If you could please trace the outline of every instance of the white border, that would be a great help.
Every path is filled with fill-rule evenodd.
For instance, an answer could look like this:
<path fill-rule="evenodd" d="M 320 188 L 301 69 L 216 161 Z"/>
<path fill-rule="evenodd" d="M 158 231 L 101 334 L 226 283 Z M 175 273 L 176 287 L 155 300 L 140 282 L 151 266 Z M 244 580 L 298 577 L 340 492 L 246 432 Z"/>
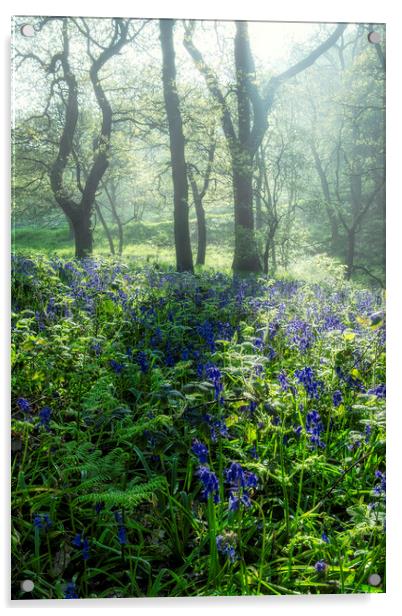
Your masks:
<path fill-rule="evenodd" d="M 276 2 L 265 0 L 203 0 L 197 3 L 181 0 L 148 0 L 143 3 L 119 0 L 102 4 L 94 0 L 72 0 L 55 3 L 49 0 L 4 0 L 0 8 L 1 43 L 2 47 L 0 102 L 2 122 L 2 152 L 0 171 L 2 190 L 0 234 L 1 264 L 0 270 L 2 330 L 1 345 L 1 391 L 3 395 L 2 416 L 3 459 L 0 464 L 2 476 L 1 486 L 4 491 L 0 553 L 2 607 L 21 613 L 25 608 L 40 613 L 48 608 L 84 610 L 111 609 L 133 609 L 142 614 L 154 609 L 169 614 L 184 610 L 202 614 L 207 610 L 218 610 L 233 614 L 243 613 L 245 609 L 253 610 L 253 614 L 263 614 L 269 610 L 279 614 L 295 611 L 301 616 L 325 612 L 326 616 L 364 612 L 365 616 L 378 615 L 379 610 L 390 611 L 402 603 L 401 562 L 402 548 L 399 518 L 401 514 L 401 490 L 398 454 L 402 430 L 401 420 L 402 410 L 398 404 L 400 379 L 401 355 L 398 351 L 402 342 L 400 334 L 402 319 L 401 286 L 401 253 L 402 235 L 401 204 L 398 195 L 401 179 L 401 129 L 402 91 L 400 75 L 401 67 L 401 4 L 396 0 L 332 0 L 332 4 L 318 0 L 281 0 Z M 388 458 L 387 469 L 389 490 L 387 524 L 387 594 L 366 596 L 277 597 L 116 600 L 54 601 L 10 602 L 9 597 L 9 488 L 8 429 L 7 416 L 9 404 L 9 281 L 10 219 L 9 212 L 10 110 L 9 63 L 10 15 L 32 15 L 66 15 L 246 19 L 255 19 L 277 21 L 370 22 L 387 24 L 387 296 L 388 343 L 387 380 L 388 397 L 387 442 Z"/>

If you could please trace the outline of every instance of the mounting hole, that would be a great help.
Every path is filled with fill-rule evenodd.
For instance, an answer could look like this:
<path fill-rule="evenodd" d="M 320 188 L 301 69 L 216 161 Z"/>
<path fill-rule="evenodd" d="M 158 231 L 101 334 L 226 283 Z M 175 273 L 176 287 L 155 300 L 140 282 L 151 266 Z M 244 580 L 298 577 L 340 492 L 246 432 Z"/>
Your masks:
<path fill-rule="evenodd" d="M 375 31 L 371 31 L 368 35 L 368 39 L 370 43 L 375 44 L 379 44 L 381 40 L 381 36 L 379 32 Z"/>
<path fill-rule="evenodd" d="M 34 27 L 30 24 L 25 24 L 20 27 L 21 34 L 25 37 L 31 37 L 35 36 L 35 31 Z"/>
<path fill-rule="evenodd" d="M 32 592 L 34 588 L 34 583 L 32 580 L 26 579 L 28 580 L 23 580 L 21 583 L 21 590 L 24 592 Z"/>
<path fill-rule="evenodd" d="M 379 574 L 373 573 L 375 574 L 371 574 L 368 578 L 368 583 L 373 586 L 378 586 L 380 583 L 381 582 L 381 578 Z"/>

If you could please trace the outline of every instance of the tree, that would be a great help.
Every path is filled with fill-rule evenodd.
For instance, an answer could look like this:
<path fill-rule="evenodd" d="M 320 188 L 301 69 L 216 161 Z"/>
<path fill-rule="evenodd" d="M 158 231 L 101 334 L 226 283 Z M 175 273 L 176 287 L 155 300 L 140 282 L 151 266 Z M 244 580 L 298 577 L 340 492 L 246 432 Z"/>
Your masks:
<path fill-rule="evenodd" d="M 176 76 L 175 55 L 173 39 L 173 33 L 175 21 L 170 19 L 160 19 L 160 37 L 163 61 L 162 78 L 166 113 L 168 121 L 173 185 L 174 193 L 174 230 L 176 257 L 176 267 L 179 272 L 188 271 L 193 272 L 193 261 L 191 247 L 189 225 L 188 184 L 185 157 L 185 146 L 182 120 L 176 82 Z"/>
<path fill-rule="evenodd" d="M 301 61 L 297 63 L 284 72 L 268 81 L 263 93 L 257 88 L 254 62 L 249 41 L 247 23 L 237 21 L 234 44 L 234 58 L 236 77 L 237 122 L 229 108 L 226 97 L 222 92 L 217 76 L 205 62 L 203 56 L 193 42 L 194 21 L 187 24 L 184 41 L 184 45 L 204 79 L 211 95 L 220 106 L 222 127 L 226 138 L 231 158 L 234 199 L 235 249 L 232 267 L 235 272 L 257 272 L 261 269 L 254 229 L 252 177 L 254 158 L 267 129 L 268 123 L 268 115 L 272 108 L 275 96 L 279 86 L 310 66 L 333 45 L 346 28 L 345 24 L 338 25 L 334 32 Z"/>

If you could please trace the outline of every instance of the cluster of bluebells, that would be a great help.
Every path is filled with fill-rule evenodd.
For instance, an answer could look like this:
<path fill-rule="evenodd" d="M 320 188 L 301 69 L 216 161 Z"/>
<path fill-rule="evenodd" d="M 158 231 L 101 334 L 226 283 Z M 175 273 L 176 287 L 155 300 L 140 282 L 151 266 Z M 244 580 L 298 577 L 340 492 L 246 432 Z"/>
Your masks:
<path fill-rule="evenodd" d="M 384 496 L 385 498 L 386 490 L 386 474 L 378 470 L 375 473 L 375 477 L 377 481 L 377 483 L 374 488 L 374 494 L 377 496 Z"/>
<path fill-rule="evenodd" d="M 340 366 L 335 366 L 335 371 L 340 381 L 344 382 L 348 388 L 364 393 L 365 389 L 361 380 L 351 374 L 346 373 Z"/>
<path fill-rule="evenodd" d="M 294 374 L 298 382 L 302 384 L 307 394 L 310 399 L 318 399 L 323 385 L 322 381 L 317 380 L 311 367 L 304 367 L 304 368 L 296 370 Z"/>
<path fill-rule="evenodd" d="M 216 536 L 216 544 L 218 551 L 228 558 L 232 564 L 236 559 L 236 553 L 235 549 L 236 545 L 236 537 L 235 533 L 227 532 L 227 533 Z"/>
<path fill-rule="evenodd" d="M 240 464 L 233 461 L 230 466 L 226 469 L 225 474 L 226 481 L 229 483 L 229 511 L 234 511 L 238 510 L 241 503 L 247 507 L 251 506 L 250 489 L 257 487 L 258 483 L 257 476 L 252 472 L 244 470 Z"/>
<path fill-rule="evenodd" d="M 325 443 L 321 440 L 320 435 L 324 431 L 324 427 L 321 418 L 317 410 L 312 410 L 307 414 L 306 419 L 306 430 L 310 437 L 310 441 L 314 446 L 318 447 L 325 448 Z"/>
<path fill-rule="evenodd" d="M 294 319 L 287 324 L 286 331 L 286 335 L 288 339 L 300 352 L 305 353 L 313 345 L 315 340 L 315 336 L 311 327 L 309 323 L 300 319 Z"/>
<path fill-rule="evenodd" d="M 202 493 L 203 498 L 206 500 L 211 496 L 213 499 L 214 503 L 218 503 L 220 499 L 219 494 L 219 482 L 216 474 L 211 471 L 207 465 L 200 465 L 197 470 L 197 474 L 199 479 L 203 486 Z"/>
<path fill-rule="evenodd" d="M 72 545 L 82 551 L 82 557 L 85 562 L 89 559 L 90 553 L 89 542 L 87 538 L 83 538 L 81 534 L 77 533 L 72 541 Z"/>

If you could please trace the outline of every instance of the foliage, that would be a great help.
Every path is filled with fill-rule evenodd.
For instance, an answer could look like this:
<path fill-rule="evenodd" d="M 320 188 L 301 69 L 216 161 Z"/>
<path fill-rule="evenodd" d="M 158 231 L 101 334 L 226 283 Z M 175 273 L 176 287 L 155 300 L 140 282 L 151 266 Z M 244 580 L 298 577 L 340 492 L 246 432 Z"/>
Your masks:
<path fill-rule="evenodd" d="M 34 580 L 33 598 L 116 597 L 377 592 L 385 590 L 385 352 L 384 299 L 381 292 L 362 290 L 345 281 L 333 263 L 324 259 L 320 283 L 252 277 L 240 280 L 211 270 L 193 275 L 174 273 L 170 268 L 145 266 L 104 259 L 72 259 L 13 256 L 12 298 L 12 514 L 13 598 L 28 597 L 20 590 L 20 579 Z M 367 582 L 373 572 L 383 579 L 378 589 Z"/>

